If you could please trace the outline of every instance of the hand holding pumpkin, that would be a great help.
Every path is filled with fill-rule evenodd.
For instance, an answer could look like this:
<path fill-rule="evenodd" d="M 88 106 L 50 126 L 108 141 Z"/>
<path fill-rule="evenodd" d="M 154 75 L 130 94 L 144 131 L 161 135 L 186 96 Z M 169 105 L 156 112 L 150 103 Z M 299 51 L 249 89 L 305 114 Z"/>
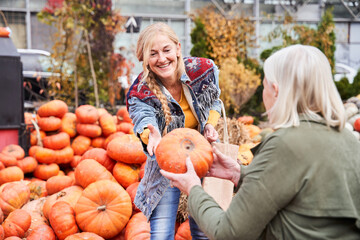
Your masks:
<path fill-rule="evenodd" d="M 186 162 L 187 172 L 182 174 L 179 174 L 168 172 L 164 170 L 160 170 L 160 173 L 171 181 L 172 185 L 173 186 L 178 188 L 187 195 L 189 195 L 191 188 L 197 185 L 201 187 L 201 182 L 199 177 L 198 177 L 191 160 L 190 161 L 190 157 L 186 157 Z"/>
<path fill-rule="evenodd" d="M 215 177 L 232 181 L 236 187 L 240 178 L 240 166 L 237 162 L 236 160 L 232 159 L 228 156 L 227 156 L 222 153 L 215 147 L 213 147 L 213 153 L 214 159 L 213 163 L 210 168 L 208 173 L 207 176 L 211 177 Z"/>
<path fill-rule="evenodd" d="M 153 125 L 149 124 L 147 126 L 150 131 L 148 144 L 147 146 L 147 150 L 150 156 L 154 156 L 153 155 L 161 139 L 161 134 L 159 132 Z"/>

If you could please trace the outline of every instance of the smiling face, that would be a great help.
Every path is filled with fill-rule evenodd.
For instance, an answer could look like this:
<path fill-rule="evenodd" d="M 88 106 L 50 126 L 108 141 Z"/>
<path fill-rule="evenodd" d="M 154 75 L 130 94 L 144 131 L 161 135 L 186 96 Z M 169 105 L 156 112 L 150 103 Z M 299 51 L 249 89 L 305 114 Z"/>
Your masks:
<path fill-rule="evenodd" d="M 148 64 L 152 72 L 163 82 L 172 82 L 177 81 L 177 72 L 178 56 L 180 55 L 181 49 L 180 43 L 176 44 L 172 41 L 171 41 L 169 37 L 163 34 L 158 34 L 153 40 L 153 44 L 150 51 L 149 61 Z"/>

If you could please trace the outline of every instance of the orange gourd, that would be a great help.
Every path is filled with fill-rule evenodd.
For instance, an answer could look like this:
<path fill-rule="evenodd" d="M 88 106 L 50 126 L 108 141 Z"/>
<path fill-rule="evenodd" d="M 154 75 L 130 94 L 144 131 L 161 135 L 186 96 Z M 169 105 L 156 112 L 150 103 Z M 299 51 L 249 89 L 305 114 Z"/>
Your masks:
<path fill-rule="evenodd" d="M 145 216 L 142 212 L 138 212 L 132 216 L 127 225 L 125 231 L 125 240 L 140 239 L 150 239 L 150 224 Z"/>
<path fill-rule="evenodd" d="M 52 100 L 40 106 L 37 112 L 40 117 L 47 117 L 54 116 L 60 118 L 62 118 L 68 111 L 68 107 L 66 103 L 64 101 L 60 100 Z"/>
<path fill-rule="evenodd" d="M 46 190 L 49 195 L 51 195 L 60 191 L 64 189 L 73 185 L 74 185 L 74 179 L 68 176 L 53 176 L 46 180 Z"/>
<path fill-rule="evenodd" d="M 55 163 L 50 163 L 52 164 L 39 164 L 36 168 L 33 173 L 34 176 L 40 179 L 45 180 L 49 179 L 50 177 L 58 175 L 58 174 L 60 170 L 59 166 Z"/>
<path fill-rule="evenodd" d="M 29 188 L 25 183 L 21 182 L 10 182 L 12 183 L 7 183 L 3 188 L 0 194 L 0 206 L 5 216 L 9 215 L 10 213 L 16 209 L 20 209 L 23 205 L 29 201 L 30 197 L 30 192 Z"/>
<path fill-rule="evenodd" d="M 130 165 L 125 163 L 117 162 L 114 167 L 113 170 L 113 175 L 119 184 L 125 188 L 134 183 L 139 181 L 140 180 L 139 175 L 139 166 L 137 166 L 133 164 Z"/>
<path fill-rule="evenodd" d="M 74 151 L 74 155 L 80 155 L 80 156 L 84 154 L 89 148 L 91 144 L 91 140 L 90 138 L 85 136 L 80 135 L 76 137 L 75 138 L 72 143 L 71 146 Z"/>
<path fill-rule="evenodd" d="M 191 240 L 192 238 L 190 229 L 189 220 L 188 218 L 185 222 L 181 223 L 179 227 L 176 232 L 175 239 L 176 240 Z"/>
<path fill-rule="evenodd" d="M 6 167 L 12 166 L 16 166 L 17 165 L 17 161 L 16 157 L 2 153 L 0 153 L 0 160 L 4 165 Z"/>
<path fill-rule="evenodd" d="M 22 147 L 16 144 L 11 144 L 4 147 L 1 152 L 2 153 L 6 155 L 12 156 L 19 160 L 19 159 L 23 159 L 25 155 L 25 152 Z"/>
<path fill-rule="evenodd" d="M 77 132 L 76 131 L 76 121 L 77 119 L 75 114 L 73 113 L 68 112 L 62 117 L 61 122 L 61 126 L 60 131 L 63 132 L 67 133 L 71 138 L 75 137 Z"/>
<path fill-rule="evenodd" d="M 56 235 L 59 240 L 63 240 L 68 236 L 79 232 L 79 228 L 77 227 L 75 217 L 75 213 L 73 209 L 69 203 L 62 201 L 58 201 L 52 206 L 50 211 L 49 218 L 50 223 Z"/>
<path fill-rule="evenodd" d="M 101 136 L 102 132 L 102 130 L 100 126 L 96 124 L 91 124 L 77 123 L 76 125 L 76 129 L 78 133 L 78 134 L 92 138 L 98 137 Z"/>
<path fill-rule="evenodd" d="M 38 164 L 38 163 L 34 157 L 28 156 L 21 160 L 18 160 L 17 162 L 17 166 L 25 173 L 29 173 L 33 172 L 36 168 Z"/>
<path fill-rule="evenodd" d="M 76 116 L 79 123 L 90 124 L 96 123 L 97 122 L 99 118 L 99 114 L 97 109 L 93 106 L 89 105 L 80 105 L 75 111 Z"/>
<path fill-rule="evenodd" d="M 51 117 L 42 117 L 38 118 L 37 123 L 40 129 L 46 132 L 51 131 L 55 131 L 59 129 L 60 129 L 61 125 L 61 119 L 57 117 L 49 116 Z"/>
<path fill-rule="evenodd" d="M 102 132 L 105 137 L 108 136 L 113 133 L 116 132 L 117 128 L 116 127 L 116 123 L 112 115 L 108 113 L 101 115 L 99 119 L 99 123 L 102 129 Z"/>
<path fill-rule="evenodd" d="M 82 160 L 87 159 L 93 159 L 95 160 L 105 167 L 108 171 L 112 172 L 115 164 L 116 162 L 109 157 L 106 150 L 101 148 L 95 148 L 88 150 L 83 154 L 81 158 Z"/>
<path fill-rule="evenodd" d="M 110 142 L 109 143 L 107 147 L 107 154 L 113 159 L 120 162 L 127 163 L 140 164 L 146 161 L 147 157 L 143 151 L 142 145 L 140 141 L 135 135 L 131 134 L 127 134 L 120 137 L 114 139 Z"/>
<path fill-rule="evenodd" d="M 30 226 L 31 222 L 31 218 L 30 214 L 26 211 L 21 209 L 17 209 L 13 211 L 9 214 L 9 215 L 5 220 L 2 225 L 4 229 L 5 237 L 7 237 L 16 236 L 21 238 L 24 237 L 25 233 L 28 229 Z"/>
<path fill-rule="evenodd" d="M 187 171 L 186 164 L 186 158 L 189 156 L 194 166 L 195 171 L 200 178 L 205 176 L 212 164 L 213 160 L 212 148 L 209 142 L 197 131 L 193 129 L 185 128 L 179 128 L 172 131 L 163 137 L 156 148 L 155 155 L 160 168 L 170 172 L 179 173 L 184 173 Z"/>
<path fill-rule="evenodd" d="M 44 225 L 40 225 L 33 229 L 32 231 L 26 239 L 29 240 L 42 240 L 40 239 L 47 240 L 56 240 L 56 238 L 55 234 L 53 230 L 50 226 L 46 225 L 42 224 Z"/>
<path fill-rule="evenodd" d="M 15 166 L 11 166 L 0 170 L 0 185 L 5 184 L 3 183 L 18 181 L 24 179 L 24 173 L 19 167 Z"/>
<path fill-rule="evenodd" d="M 126 107 L 122 107 L 117 111 L 116 115 L 118 119 L 118 123 L 125 122 L 132 123 L 132 120 L 129 115 L 129 112 L 128 112 Z"/>
<path fill-rule="evenodd" d="M 55 150 L 59 150 L 64 148 L 68 146 L 70 146 L 70 137 L 67 133 L 63 132 L 62 132 L 49 136 L 47 136 L 42 139 L 44 148 L 47 148 Z"/>
<path fill-rule="evenodd" d="M 44 216 L 48 219 L 48 217 L 50 213 L 51 208 L 56 202 L 60 201 L 64 201 L 68 203 L 74 208 L 83 191 L 83 188 L 79 186 L 74 185 L 60 191 L 60 192 L 53 194 L 47 197 L 44 204 L 42 209 L 43 211 Z"/>
<path fill-rule="evenodd" d="M 116 182 L 108 180 L 99 180 L 89 185 L 84 190 L 75 207 L 76 221 L 79 227 L 82 231 L 95 233 L 104 238 L 107 239 L 115 236 L 121 232 L 128 222 L 132 213 L 132 203 L 129 194 Z"/>
<path fill-rule="evenodd" d="M 106 179 L 116 182 L 115 178 L 113 176 L 110 171 L 109 171 L 103 166 L 95 160 L 91 159 L 83 159 L 77 166 L 74 171 L 75 171 L 75 177 L 76 183 L 84 188 L 85 188 L 90 184 L 97 181 L 101 180 Z"/>

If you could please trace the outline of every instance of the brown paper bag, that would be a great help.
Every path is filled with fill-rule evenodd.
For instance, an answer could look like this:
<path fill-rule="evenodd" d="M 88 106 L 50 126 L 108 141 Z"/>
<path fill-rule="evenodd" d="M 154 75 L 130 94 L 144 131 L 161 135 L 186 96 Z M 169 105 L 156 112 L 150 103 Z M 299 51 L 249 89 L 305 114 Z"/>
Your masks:
<path fill-rule="evenodd" d="M 234 184 L 230 181 L 212 177 L 204 177 L 202 185 L 204 190 L 211 196 L 214 198 L 214 199 L 220 206 L 225 211 L 229 206 L 233 196 L 233 192 Z M 229 139 L 228 135 L 227 128 L 226 116 L 223 104 L 222 103 L 222 108 L 224 119 L 224 143 L 216 142 L 211 143 L 224 154 L 230 157 L 236 161 L 238 153 L 239 145 L 229 144 Z"/>

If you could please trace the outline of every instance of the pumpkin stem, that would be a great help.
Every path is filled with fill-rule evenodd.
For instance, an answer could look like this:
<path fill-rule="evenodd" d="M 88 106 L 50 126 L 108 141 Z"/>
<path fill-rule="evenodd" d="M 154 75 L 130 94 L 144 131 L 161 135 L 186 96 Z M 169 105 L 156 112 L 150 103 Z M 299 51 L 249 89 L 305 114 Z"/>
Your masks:
<path fill-rule="evenodd" d="M 195 147 L 194 143 L 189 139 L 186 138 L 181 141 L 181 146 L 186 149 L 186 150 L 191 152 Z"/>
<path fill-rule="evenodd" d="M 66 195 L 66 192 L 62 191 L 60 192 L 56 195 L 56 199 L 58 199 Z"/>
<path fill-rule="evenodd" d="M 101 211 L 105 211 L 106 209 L 106 205 L 102 205 L 102 206 L 97 207 L 97 210 Z"/>

